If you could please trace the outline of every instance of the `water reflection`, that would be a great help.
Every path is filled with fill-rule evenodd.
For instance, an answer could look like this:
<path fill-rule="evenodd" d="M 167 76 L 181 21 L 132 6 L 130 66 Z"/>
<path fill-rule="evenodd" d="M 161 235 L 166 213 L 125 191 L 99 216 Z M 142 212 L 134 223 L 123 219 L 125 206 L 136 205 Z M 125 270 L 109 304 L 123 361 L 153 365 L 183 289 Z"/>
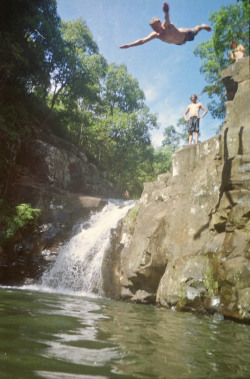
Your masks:
<path fill-rule="evenodd" d="M 99 334 L 105 332 L 111 335 L 110 340 L 119 344 L 120 348 L 125 354 L 126 358 L 120 362 L 116 362 L 116 367 L 118 371 L 138 377 L 164 377 L 164 371 L 169 378 L 195 377 L 199 378 L 210 377 L 217 378 L 244 377 L 248 375 L 250 367 L 247 356 L 250 345 L 250 326 L 236 324 L 230 321 L 218 321 L 207 318 L 198 318 L 194 315 L 175 313 L 166 310 L 149 306 L 133 305 L 124 303 L 112 304 L 105 306 L 104 314 L 109 317 L 99 321 L 98 326 Z M 242 348 L 245 352 L 242 356 Z"/>
<path fill-rule="evenodd" d="M 102 298 L 87 298 L 14 290 L 0 289 L 1 303 L 1 313 L 0 336 L 1 341 L 0 376 L 4 378 L 30 378 L 34 377 L 49 378 L 161 378 L 247 378 L 250 371 L 249 355 L 250 339 L 250 327 L 227 321 L 220 321 L 188 314 L 176 313 L 151 306 L 130 304 L 110 301 Z"/>

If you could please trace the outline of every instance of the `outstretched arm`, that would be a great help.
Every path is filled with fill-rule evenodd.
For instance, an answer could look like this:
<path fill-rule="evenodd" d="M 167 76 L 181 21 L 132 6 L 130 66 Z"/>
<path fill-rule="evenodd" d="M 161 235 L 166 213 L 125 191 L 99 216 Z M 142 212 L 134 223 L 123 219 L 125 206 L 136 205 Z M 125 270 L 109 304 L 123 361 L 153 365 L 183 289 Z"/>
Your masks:
<path fill-rule="evenodd" d="M 123 49 L 132 47 L 141 45 L 150 41 L 158 37 L 158 33 L 154 32 L 151 33 L 151 34 L 144 38 L 138 40 L 131 43 L 120 46 L 121 49 Z"/>
<path fill-rule="evenodd" d="M 203 118 L 207 113 L 207 109 L 204 107 L 202 103 L 200 103 L 200 108 L 205 112 L 198 118 Z"/>
<path fill-rule="evenodd" d="M 170 25 L 169 14 L 169 7 L 168 3 L 164 2 L 163 5 L 163 11 L 165 14 L 165 19 L 164 24 L 166 27 L 169 23 Z"/>
<path fill-rule="evenodd" d="M 188 106 L 184 114 L 184 119 L 187 121 L 190 119 L 186 117 L 186 116 L 189 111 L 189 106 Z"/>

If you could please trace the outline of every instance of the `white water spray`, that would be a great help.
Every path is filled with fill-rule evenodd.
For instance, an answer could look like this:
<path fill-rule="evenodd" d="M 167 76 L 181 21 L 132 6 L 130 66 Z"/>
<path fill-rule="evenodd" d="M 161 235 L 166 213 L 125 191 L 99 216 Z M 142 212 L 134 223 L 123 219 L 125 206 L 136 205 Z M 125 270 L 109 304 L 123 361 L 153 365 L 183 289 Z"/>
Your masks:
<path fill-rule="evenodd" d="M 83 226 L 83 230 L 72 238 L 59 252 L 57 259 L 52 268 L 44 273 L 42 279 L 42 287 L 53 288 L 60 292 L 71 291 L 79 291 L 89 293 L 101 293 L 101 266 L 104 253 L 109 244 L 110 238 L 110 233 L 111 229 L 116 227 L 118 223 L 127 213 L 130 208 L 134 205 L 133 201 L 110 200 L 103 210 L 91 216 L 90 220 Z"/>

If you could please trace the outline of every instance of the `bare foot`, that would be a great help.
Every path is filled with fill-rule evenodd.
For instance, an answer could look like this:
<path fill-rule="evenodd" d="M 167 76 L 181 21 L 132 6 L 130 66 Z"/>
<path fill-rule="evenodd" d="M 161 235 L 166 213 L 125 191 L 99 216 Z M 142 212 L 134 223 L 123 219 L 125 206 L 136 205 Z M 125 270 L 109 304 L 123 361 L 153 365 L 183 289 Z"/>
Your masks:
<path fill-rule="evenodd" d="M 209 31 L 209 32 L 213 29 L 211 27 L 205 24 L 203 24 L 201 25 L 203 29 Z"/>

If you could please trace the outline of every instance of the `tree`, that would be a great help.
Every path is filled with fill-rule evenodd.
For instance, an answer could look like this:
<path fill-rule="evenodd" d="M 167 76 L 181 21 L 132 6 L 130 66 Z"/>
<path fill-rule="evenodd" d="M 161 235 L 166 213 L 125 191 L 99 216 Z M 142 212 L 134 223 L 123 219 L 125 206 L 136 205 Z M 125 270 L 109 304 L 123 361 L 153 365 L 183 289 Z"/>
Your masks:
<path fill-rule="evenodd" d="M 187 142 L 189 133 L 188 132 L 188 122 L 182 117 L 177 121 L 177 125 L 176 127 L 172 125 L 165 128 L 164 132 L 163 133 L 164 138 L 162 142 L 162 146 L 165 147 L 169 147 L 172 151 L 172 152 L 176 150 L 180 145 Z"/>
<path fill-rule="evenodd" d="M 0 172 L 0 191 L 6 196 L 13 179 L 13 170 L 16 158 L 22 142 L 30 135 L 31 126 L 35 124 L 38 118 L 37 115 L 40 110 L 40 106 L 39 100 L 35 93 L 35 88 L 45 82 L 48 85 L 50 81 L 50 75 L 48 63 L 49 58 L 53 52 L 55 39 L 58 34 L 58 30 L 60 19 L 57 13 L 56 0 L 38 0 L 34 1 L 24 0 L 2 0 L 0 3 L 0 53 L 1 57 L 0 68 L 0 124 L 1 134 L 4 136 L 5 142 L 0 138 L 1 161 Z"/>
<path fill-rule="evenodd" d="M 224 87 L 220 75 L 221 71 L 231 64 L 231 62 L 227 54 L 229 47 L 230 41 L 234 40 L 244 45 L 246 49 L 246 53 L 249 54 L 249 5 L 240 3 L 235 5 L 224 6 L 217 12 L 212 12 L 209 18 L 214 32 L 212 38 L 206 42 L 200 43 L 195 47 L 194 52 L 195 55 L 200 57 L 202 62 L 200 72 L 205 75 L 205 79 L 208 83 L 202 91 L 206 92 L 211 100 L 208 104 L 208 108 L 214 118 L 218 118 L 223 119 L 225 116 L 225 107 L 224 103 L 226 99 Z"/>
<path fill-rule="evenodd" d="M 172 165 L 172 158 L 173 150 L 171 146 L 163 146 L 154 149 L 153 165 L 154 175 L 156 176 L 163 173 L 167 173 L 171 171 Z"/>
<path fill-rule="evenodd" d="M 145 107 L 138 112 L 126 113 L 117 108 L 104 119 L 99 119 L 99 132 L 96 128 L 98 135 L 92 147 L 95 147 L 95 156 L 98 159 L 101 166 L 106 168 L 109 176 L 114 182 L 117 188 L 123 192 L 127 189 L 133 195 L 139 195 L 142 189 L 143 183 L 148 178 L 152 179 L 154 175 L 153 166 L 152 168 L 153 158 L 152 147 L 150 139 L 149 131 L 157 126 L 156 116 L 149 114 L 148 109 Z"/>
<path fill-rule="evenodd" d="M 138 81 L 134 78 L 127 72 L 127 68 L 125 64 L 117 65 L 113 63 L 109 65 L 107 75 L 105 81 L 105 88 L 103 96 L 105 103 L 112 113 L 117 106 L 121 111 L 129 113 L 143 108 L 144 102 L 145 97 L 143 91 L 139 87 Z"/>
<path fill-rule="evenodd" d="M 250 4 L 248 0 L 237 0 L 237 2 L 242 2 L 246 12 L 247 12 L 248 15 L 249 16 L 250 13 Z M 248 17 L 248 19 L 250 18 Z"/>
<path fill-rule="evenodd" d="M 68 22 L 61 21 L 57 14 L 56 0 L 38 0 L 34 2 L 27 0 L 3 0 L 0 4 L 0 49 L 2 61 L 0 67 L 0 127 L 6 126 L 8 137 L 13 130 L 13 141 L 10 137 L 8 152 L 3 148 L 1 154 L 7 163 L 0 170 L 0 181 L 10 182 L 6 174 L 17 156 L 17 152 L 25 133 L 30 133 L 34 126 L 44 129 L 44 132 L 53 132 L 73 143 L 82 152 L 86 153 L 89 159 L 107 172 L 107 176 L 123 193 L 127 188 L 133 196 L 139 196 L 145 181 L 154 180 L 157 173 L 162 172 L 167 151 L 155 153 L 150 140 L 150 130 L 157 127 L 156 116 L 151 114 L 144 103 L 145 96 L 138 83 L 127 71 L 126 65 L 107 64 L 106 60 L 100 53 L 86 22 L 81 19 Z M 1 147 L 7 145 L 2 138 Z"/>
<path fill-rule="evenodd" d="M 46 61 L 51 52 L 54 40 L 54 36 L 56 35 L 60 20 L 57 14 L 56 0 L 37 0 L 35 3 L 28 0 L 2 0 L 0 8 L 0 52 L 1 56 L 0 77 L 0 89 L 3 89 L 7 81 L 22 87 L 29 91 L 31 87 L 37 84 L 42 77 L 49 79 L 49 73 L 46 68 Z"/>
<path fill-rule="evenodd" d="M 92 35 L 85 22 L 81 19 L 75 21 L 61 22 L 61 29 L 63 37 L 62 42 L 58 44 L 57 48 L 54 53 L 54 62 L 50 80 L 49 111 L 47 115 L 47 120 L 50 115 L 57 101 L 62 101 L 65 105 L 69 109 L 76 109 L 78 104 L 79 99 L 87 97 L 93 101 L 96 99 L 101 90 L 100 81 L 104 76 L 106 71 L 106 61 L 102 56 L 98 54 L 98 47 L 94 41 Z"/>

